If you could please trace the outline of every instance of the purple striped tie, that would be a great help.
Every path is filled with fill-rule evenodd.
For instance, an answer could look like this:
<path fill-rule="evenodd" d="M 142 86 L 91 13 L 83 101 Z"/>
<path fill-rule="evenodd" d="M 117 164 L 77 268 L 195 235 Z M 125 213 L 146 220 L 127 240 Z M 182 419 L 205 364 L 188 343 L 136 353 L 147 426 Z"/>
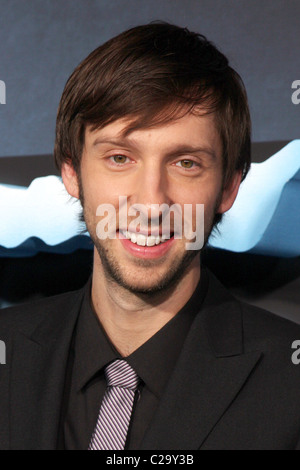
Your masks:
<path fill-rule="evenodd" d="M 107 383 L 107 387 L 100 409 L 95 429 L 88 450 L 124 450 L 126 439 L 131 416 L 135 393 L 138 386 L 139 380 L 138 376 L 125 360 L 121 360 L 117 359 L 105 368 L 105 372 Z"/>

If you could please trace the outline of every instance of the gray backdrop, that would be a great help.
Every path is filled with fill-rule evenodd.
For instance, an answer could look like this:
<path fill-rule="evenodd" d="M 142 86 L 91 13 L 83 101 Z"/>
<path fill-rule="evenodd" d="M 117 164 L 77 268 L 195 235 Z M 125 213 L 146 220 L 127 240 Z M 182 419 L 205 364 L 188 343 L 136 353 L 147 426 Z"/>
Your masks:
<path fill-rule="evenodd" d="M 53 148 L 55 118 L 57 106 L 66 80 L 76 65 L 92 50 L 109 38 L 130 27 L 157 19 L 166 20 L 204 34 L 221 48 L 244 79 L 248 91 L 253 121 L 253 138 L 254 142 L 299 139 L 300 105 L 292 105 L 292 81 L 300 80 L 300 56 L 299 52 L 300 18 L 300 0 L 0 0 L 0 79 L 6 83 L 6 105 L 0 105 L 0 156 L 38 155 L 51 153 Z"/>

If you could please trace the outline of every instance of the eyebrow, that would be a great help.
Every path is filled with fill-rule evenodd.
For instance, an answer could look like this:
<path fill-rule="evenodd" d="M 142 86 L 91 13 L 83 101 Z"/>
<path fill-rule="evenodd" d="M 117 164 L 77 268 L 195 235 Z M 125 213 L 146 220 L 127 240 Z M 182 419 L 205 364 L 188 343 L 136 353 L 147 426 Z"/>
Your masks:
<path fill-rule="evenodd" d="M 183 155 L 184 154 L 190 154 L 205 153 L 210 156 L 213 160 L 217 160 L 216 154 L 211 147 L 207 147 L 203 146 L 197 147 L 190 145 L 181 144 L 174 146 L 174 148 L 169 150 L 166 155 L 167 157 Z M 108 138 L 104 137 L 102 138 L 96 138 L 92 145 L 94 146 L 107 144 L 111 145 L 115 145 L 121 147 L 127 146 L 130 147 L 137 147 L 135 143 L 125 137 L 120 139 Z"/>
<path fill-rule="evenodd" d="M 109 138 L 103 137 L 105 138 L 96 138 L 92 145 L 95 146 L 101 144 L 110 144 L 120 146 L 124 146 L 124 144 L 130 145 L 130 143 L 128 139 L 124 138 L 117 139 Z M 134 146 L 134 144 L 131 144 L 131 146 Z"/>

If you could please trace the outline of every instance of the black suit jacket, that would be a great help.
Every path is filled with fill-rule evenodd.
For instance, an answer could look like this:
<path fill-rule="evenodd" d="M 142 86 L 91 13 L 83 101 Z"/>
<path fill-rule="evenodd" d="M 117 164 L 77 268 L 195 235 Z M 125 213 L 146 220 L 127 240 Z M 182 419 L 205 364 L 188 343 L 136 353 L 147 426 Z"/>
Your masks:
<path fill-rule="evenodd" d="M 292 363 L 292 342 L 300 338 L 300 326 L 259 309 L 243 304 L 234 299 L 214 277 L 210 275 L 208 293 L 201 309 L 193 323 L 176 366 L 148 430 L 142 442 L 141 449 L 162 450 L 223 449 L 297 449 L 300 432 L 300 367 Z M 0 365 L 0 449 L 56 449 L 68 352 L 83 296 L 83 289 L 28 304 L 0 311 L 0 339 L 5 341 L 7 349 L 6 365 Z"/>

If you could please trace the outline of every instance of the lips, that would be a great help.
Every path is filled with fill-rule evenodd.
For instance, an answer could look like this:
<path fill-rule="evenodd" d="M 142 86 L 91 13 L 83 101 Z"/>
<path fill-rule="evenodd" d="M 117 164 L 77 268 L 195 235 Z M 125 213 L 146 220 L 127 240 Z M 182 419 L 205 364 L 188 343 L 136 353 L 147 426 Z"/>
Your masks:
<path fill-rule="evenodd" d="M 174 236 L 172 235 L 167 240 L 166 235 L 158 236 L 154 237 L 153 235 L 147 236 L 141 233 L 131 232 L 120 230 L 118 239 L 119 238 L 125 250 L 135 257 L 147 259 L 152 259 L 161 257 L 166 254 L 171 247 L 174 242 Z"/>
<path fill-rule="evenodd" d="M 133 232 L 125 230 L 120 230 L 120 232 L 126 239 L 130 240 L 133 244 L 137 244 L 139 246 L 143 246 L 152 247 L 166 242 L 166 240 L 172 238 L 172 234 L 168 235 L 170 234 L 156 235 L 156 236 L 152 234 L 150 235 L 144 233 L 138 232 Z"/>

